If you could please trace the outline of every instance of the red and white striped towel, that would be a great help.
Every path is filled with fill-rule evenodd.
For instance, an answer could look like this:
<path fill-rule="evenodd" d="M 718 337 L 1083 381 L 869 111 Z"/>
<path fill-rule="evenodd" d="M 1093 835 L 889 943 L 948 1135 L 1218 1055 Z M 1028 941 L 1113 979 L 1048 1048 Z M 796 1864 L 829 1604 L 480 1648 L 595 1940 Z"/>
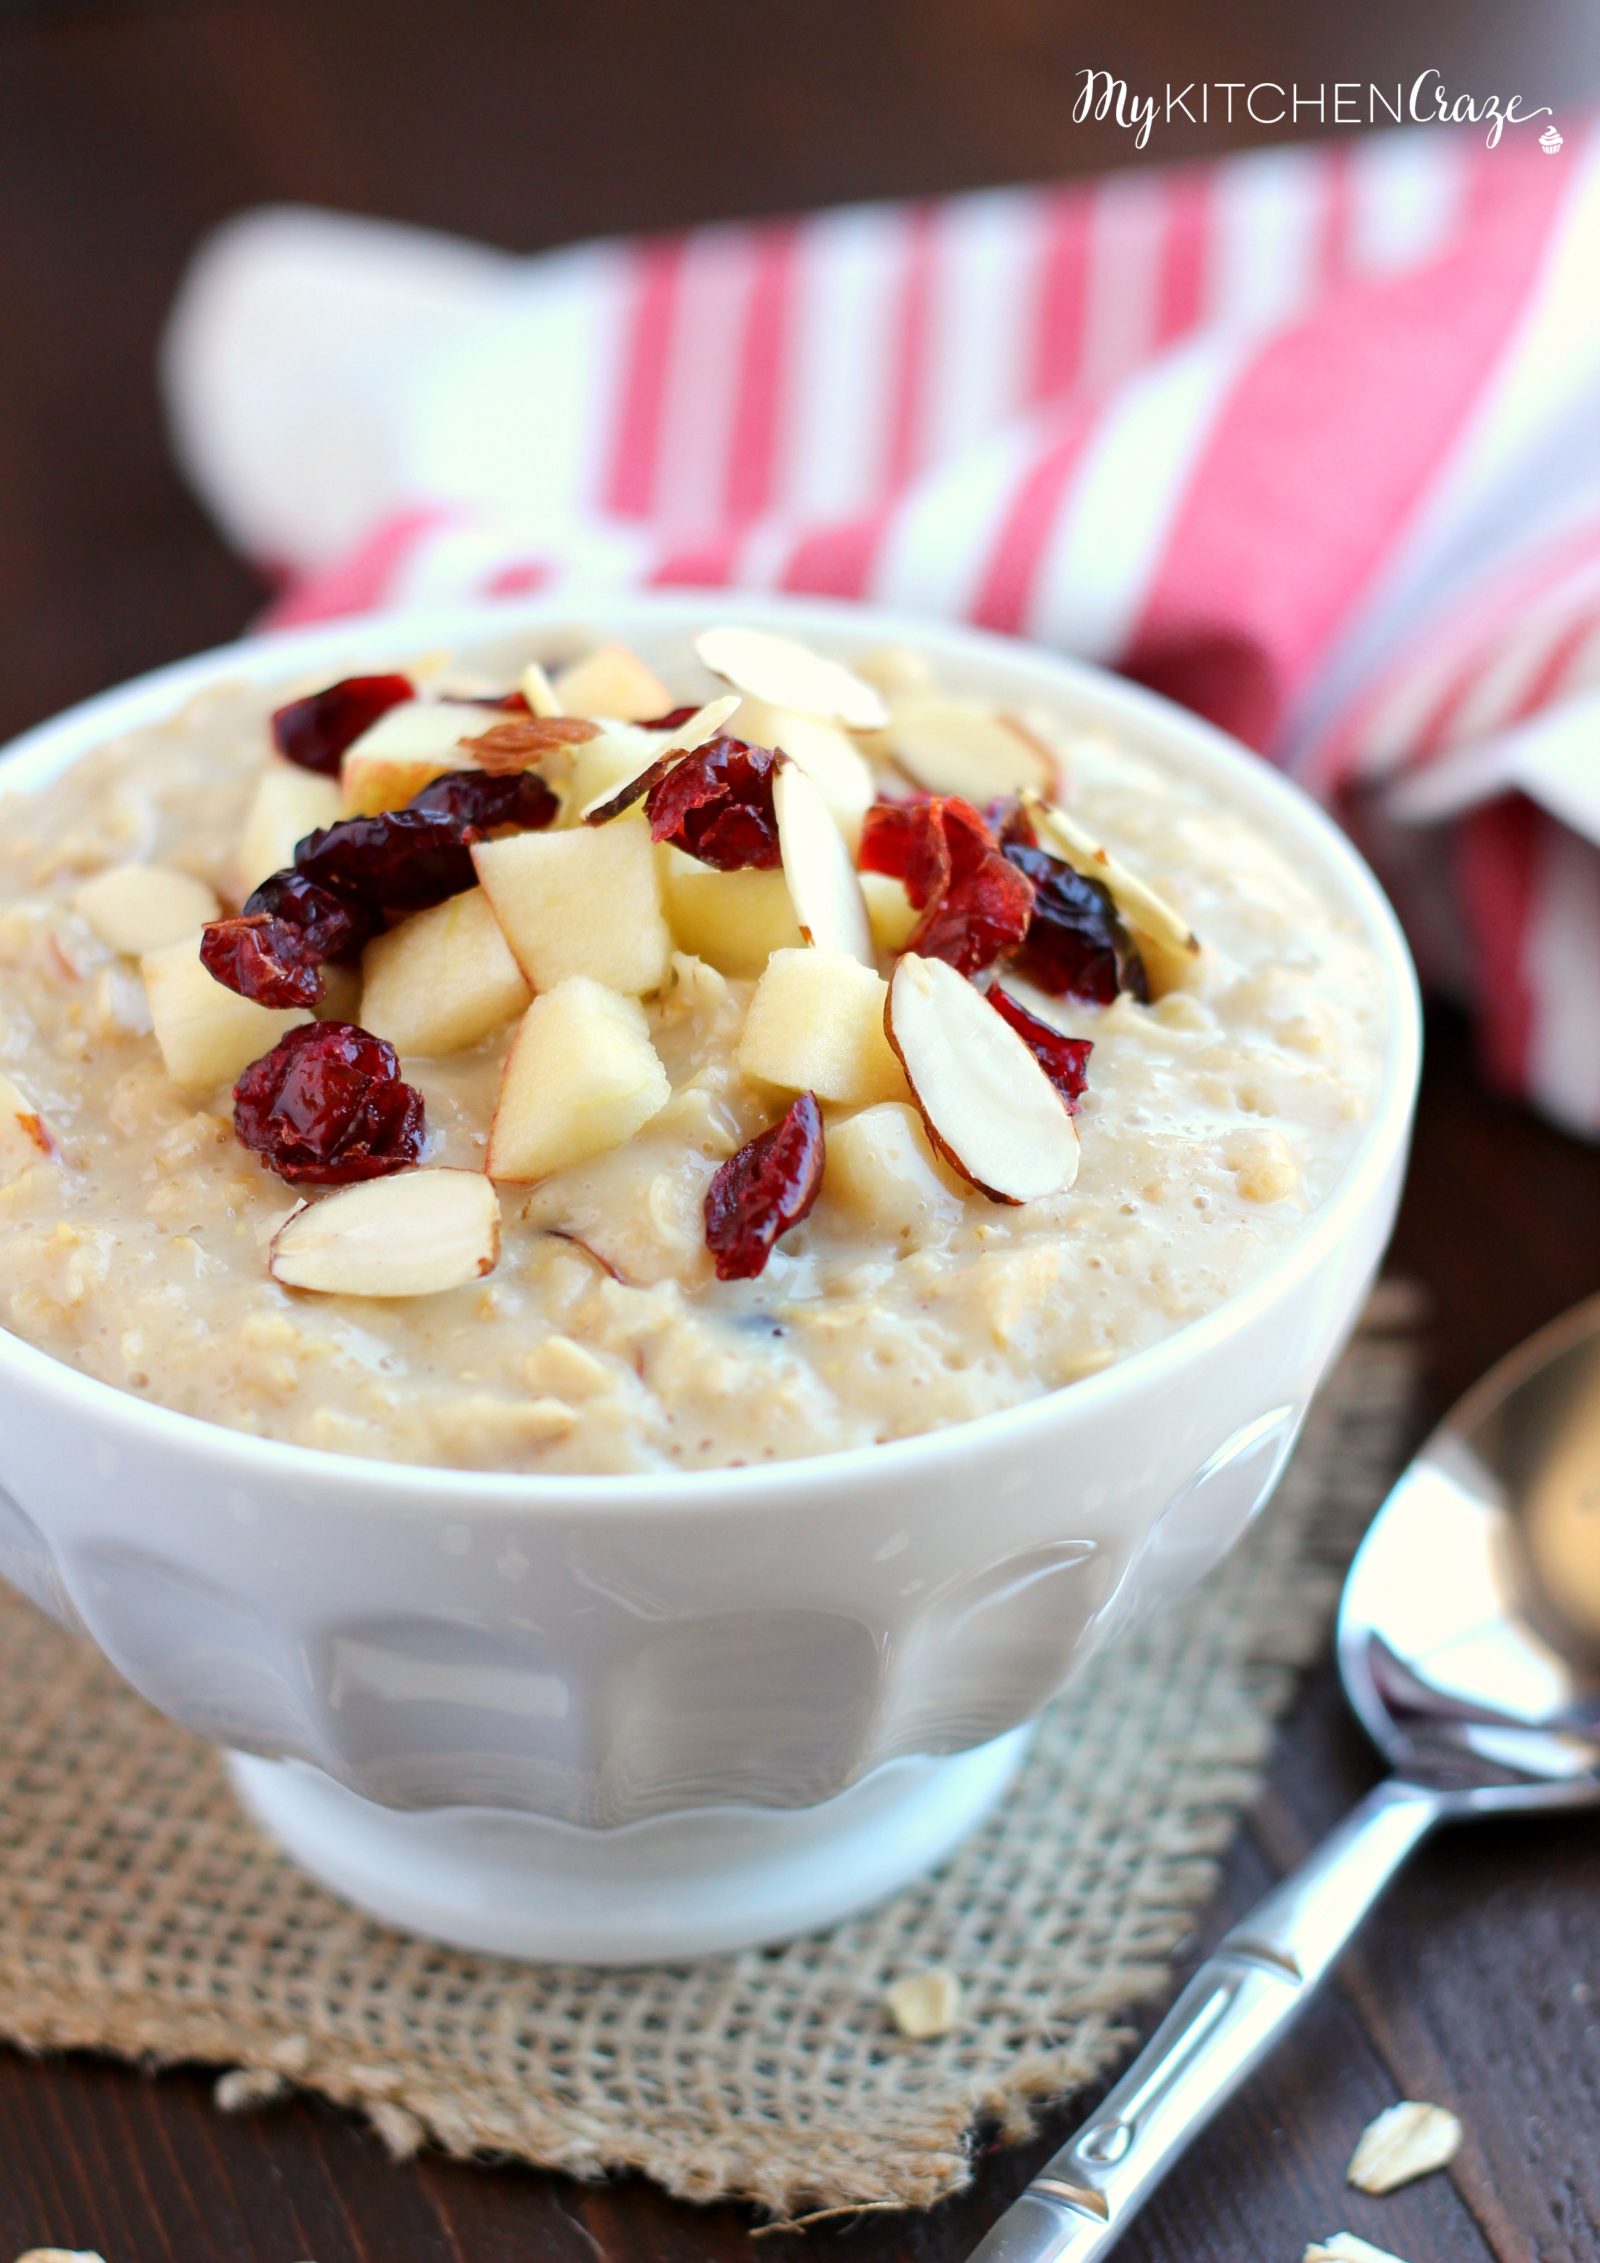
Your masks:
<path fill-rule="evenodd" d="M 1578 1131 L 1600 1137 L 1600 132 L 1585 126 L 1558 153 L 1431 128 L 1062 188 L 1009 190 L 582 247 L 524 261 L 382 225 L 293 210 L 246 215 L 202 249 L 168 335 L 166 371 L 180 454 L 231 535 L 286 578 L 278 621 L 455 596 L 622 583 L 795 588 L 961 617 L 1110 663 L 1210 716 L 1298 773 L 1341 810 L 1390 876 L 1429 972 L 1476 1002 L 1492 1074 Z"/>

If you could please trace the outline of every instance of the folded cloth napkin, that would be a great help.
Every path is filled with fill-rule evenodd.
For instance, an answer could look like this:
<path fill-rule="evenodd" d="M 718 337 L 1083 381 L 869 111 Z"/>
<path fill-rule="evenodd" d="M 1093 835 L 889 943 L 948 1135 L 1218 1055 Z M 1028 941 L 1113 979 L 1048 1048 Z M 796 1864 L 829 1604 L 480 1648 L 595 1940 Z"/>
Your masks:
<path fill-rule="evenodd" d="M 1434 127 L 1076 185 L 991 192 L 584 246 L 522 260 L 405 229 L 289 208 L 245 214 L 201 247 L 165 343 L 165 375 L 179 455 L 230 536 L 285 581 L 277 622 L 448 597 L 641 584 L 804 590 L 967 619 L 1114 665 L 1211 717 L 1299 775 L 1350 823 L 1391 881 L 1428 973 L 1473 1002 L 1492 1075 L 1587 1136 L 1600 1133 L 1600 134 L 1585 124 L 1555 147 Z"/>

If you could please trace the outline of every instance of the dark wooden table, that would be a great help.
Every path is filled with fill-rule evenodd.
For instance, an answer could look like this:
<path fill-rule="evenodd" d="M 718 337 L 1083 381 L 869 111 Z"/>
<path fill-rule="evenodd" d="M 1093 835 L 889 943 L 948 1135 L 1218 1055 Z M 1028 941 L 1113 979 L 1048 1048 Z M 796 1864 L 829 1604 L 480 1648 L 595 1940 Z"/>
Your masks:
<path fill-rule="evenodd" d="M 105 683 L 234 633 L 261 593 L 204 523 L 166 463 L 150 369 L 156 331 L 187 252 L 209 222 L 262 198 L 312 199 L 457 228 L 521 249 L 584 233 L 1091 169 L 1129 159 L 1124 138 L 1067 121 L 1077 72 L 1104 64 L 1136 80 L 1385 78 L 1437 65 L 1458 85 L 1572 107 L 1600 83 L 1600 14 L 1584 0 L 1546 0 L 1536 13 L 1482 0 L 1286 11 L 1266 0 L 1207 10 L 1176 0 L 1121 11 L 1098 0 L 765 0 L 591 1 L 213 0 L 55 8 L 0 3 L 0 736 Z M 1591 1825 L 1447 1837 L 1420 1858 L 1293 2039 L 1184 2166 L 1123 2247 L 1130 2263 L 1292 2263 L 1308 2238 L 1348 2224 L 1416 2263 L 1595 2263 L 1600 2253 L 1600 1837 Z M 425 2161 L 398 2168 L 349 2119 L 307 2103 L 239 2121 L 215 2113 L 204 2074 L 155 2078 L 89 2059 L 37 2064 L 0 2052 L 0 2263 L 36 2242 L 95 2246 L 117 2263 L 698 2263 L 792 2252 L 787 2240 L 751 2246 L 746 2212 L 687 2209 L 634 2182 L 589 2188 L 534 2173 Z M 1432 1289 L 1438 1316 L 1434 1398 L 1441 1403 L 1529 1329 L 1600 1284 L 1600 1158 L 1482 1093 L 1462 1028 L 1436 1018 L 1398 1262 Z M 1306 1687 L 1201 1933 L 1208 1940 L 1313 1842 L 1374 1773 L 1326 1670 Z M 846 2263 L 957 2259 L 1082 2109 L 1064 2105 L 1033 2150 L 986 2160 L 972 2193 L 918 2221 L 863 2221 L 810 2233 L 811 2249 Z M 1382 2206 L 1346 2199 L 1341 2176 L 1354 2136 L 1376 2110 L 1402 2095 L 1449 2099 L 1470 2131 L 1456 2167 Z M 1167 143 L 1173 157 L 1221 149 L 1217 133 Z"/>

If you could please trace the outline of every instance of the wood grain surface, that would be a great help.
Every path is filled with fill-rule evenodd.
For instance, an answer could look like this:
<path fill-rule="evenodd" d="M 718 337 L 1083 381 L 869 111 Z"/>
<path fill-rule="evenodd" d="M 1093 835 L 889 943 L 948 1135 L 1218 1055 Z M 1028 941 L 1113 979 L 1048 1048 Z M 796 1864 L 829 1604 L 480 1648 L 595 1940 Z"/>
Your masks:
<path fill-rule="evenodd" d="M 158 327 L 187 254 L 209 223 L 262 199 L 319 201 L 460 230 L 521 250 L 588 233 L 1090 170 L 1131 160 L 1125 136 L 1068 121 L 1078 72 L 1102 64 L 1137 80 L 1390 78 L 1435 64 L 1457 84 L 1573 107 L 1600 82 L 1600 13 L 1586 0 L 1318 7 L 973 0 L 558 0 L 146 0 L 140 5 L 0 9 L 0 737 L 103 684 L 233 634 L 262 592 L 213 534 L 169 467 L 152 376 Z M 1424 1851 L 1292 2040 L 1185 2163 L 1124 2244 L 1128 2263 L 1293 2263 L 1309 2237 L 1348 2227 L 1415 2263 L 1596 2263 L 1600 2249 L 1600 1830 L 1576 1822 L 1461 1832 Z M 153 2077 L 84 2058 L 37 2064 L 0 2052 L 0 2263 L 30 2244 L 94 2246 L 114 2263 L 750 2263 L 797 2252 L 792 2235 L 752 2242 L 747 2212 L 685 2208 L 634 2182 L 589 2187 L 517 2169 L 389 2162 L 376 2141 L 338 2113 L 302 2102 L 242 2120 L 216 2113 L 204 2072 Z M 1412 1181 L 1395 1256 L 1436 1298 L 1435 1404 L 1534 1326 L 1598 1285 L 1600 1158 L 1483 1093 L 1460 1025 L 1435 1017 Z M 1373 1762 L 1324 1669 L 1305 1689 L 1201 1933 L 1207 1941 L 1305 1850 L 1373 1776 Z M 842 2263 L 955 2263 L 1089 2101 L 1062 2107 L 1034 2149 L 986 2158 L 971 2193 L 919 2220 L 863 2219 L 806 2234 L 804 2249 Z M 1407 2093 L 1451 2102 L 1470 2133 L 1453 2171 L 1381 2203 L 1345 2192 L 1343 2166 L 1366 2119 Z M 1228 135 L 1169 139 L 1171 157 L 1219 151 Z"/>

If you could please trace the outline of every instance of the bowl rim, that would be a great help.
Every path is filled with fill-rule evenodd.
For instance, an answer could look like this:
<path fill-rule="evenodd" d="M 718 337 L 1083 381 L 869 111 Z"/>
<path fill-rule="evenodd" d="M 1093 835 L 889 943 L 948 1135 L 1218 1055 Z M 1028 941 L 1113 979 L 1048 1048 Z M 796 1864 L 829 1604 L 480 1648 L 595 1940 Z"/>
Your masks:
<path fill-rule="evenodd" d="M 350 1455 L 257 1435 L 146 1399 L 85 1373 L 0 1326 L 0 1371 L 58 1403 L 61 1414 L 123 1425 L 148 1446 L 242 1463 L 263 1481 L 389 1497 L 396 1511 L 443 1507 L 516 1513 L 754 1507 L 788 1496 L 912 1476 L 927 1461 L 984 1460 L 992 1448 L 1020 1445 L 1076 1408 L 1085 1418 L 1168 1382 L 1182 1368 L 1249 1324 L 1318 1267 L 1377 1192 L 1408 1139 L 1421 1061 L 1421 1003 L 1415 971 L 1397 916 L 1370 868 L 1334 820 L 1285 773 L 1212 724 L 1110 671 L 992 631 L 833 599 L 717 590 L 659 592 L 575 585 L 528 598 L 411 605 L 284 631 L 266 630 L 159 668 L 79 702 L 0 747 L 0 813 L 9 795 L 43 783 L 117 734 L 155 721 L 219 678 L 288 679 L 326 656 L 372 659 L 400 648 L 457 647 L 601 622 L 621 638 L 638 628 L 687 631 L 724 618 L 862 646 L 904 643 L 940 660 L 1027 672 L 1032 693 L 1133 732 L 1161 758 L 1202 774 L 1280 833 L 1311 845 L 1323 876 L 1358 914 L 1383 967 L 1390 1041 L 1377 1103 L 1340 1180 L 1300 1233 L 1259 1274 L 1206 1313 L 1101 1371 L 982 1415 L 902 1439 L 735 1467 L 594 1474 L 478 1471 Z"/>

